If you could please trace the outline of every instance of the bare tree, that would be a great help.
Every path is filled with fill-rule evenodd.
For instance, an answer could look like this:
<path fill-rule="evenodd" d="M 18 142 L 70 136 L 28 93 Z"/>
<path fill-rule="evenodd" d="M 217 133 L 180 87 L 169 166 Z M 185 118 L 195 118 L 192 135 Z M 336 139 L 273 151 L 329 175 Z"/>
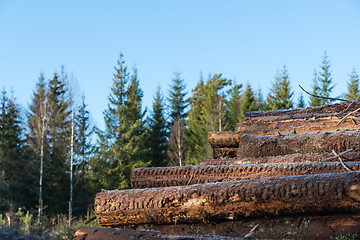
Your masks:
<path fill-rule="evenodd" d="M 169 164 L 172 165 L 183 166 L 184 164 L 185 154 L 186 150 L 185 135 L 185 127 L 184 120 L 178 119 L 177 119 L 170 128 L 169 143 L 168 141 L 169 146 L 168 147 Z"/>

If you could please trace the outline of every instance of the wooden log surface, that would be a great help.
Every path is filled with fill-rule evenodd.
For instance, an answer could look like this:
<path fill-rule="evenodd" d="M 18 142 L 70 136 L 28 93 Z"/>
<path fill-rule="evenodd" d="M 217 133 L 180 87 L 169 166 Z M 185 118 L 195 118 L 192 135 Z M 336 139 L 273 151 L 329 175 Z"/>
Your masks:
<path fill-rule="evenodd" d="M 324 106 L 293 109 L 284 110 L 264 111 L 258 111 L 248 112 L 245 116 L 243 122 L 259 122 L 259 121 L 263 122 L 267 121 L 270 122 L 299 119 L 305 118 L 309 119 L 314 118 L 335 117 L 340 119 L 348 113 L 360 108 L 360 103 L 336 103 L 338 104 L 322 105 Z"/>
<path fill-rule="evenodd" d="M 343 165 L 339 162 L 324 162 L 280 163 L 251 164 L 233 165 L 198 166 L 166 167 L 137 168 L 132 171 L 131 178 L 131 182 L 132 188 L 153 188 L 158 187 L 181 186 L 212 182 L 218 182 L 233 181 L 274 177 L 301 175 L 310 174 L 332 173 L 341 172 L 347 172 Z M 360 171 L 360 162 L 350 162 L 346 165 L 354 171 Z"/>
<path fill-rule="evenodd" d="M 208 135 L 208 141 L 212 148 L 219 148 L 224 147 L 231 148 L 235 148 L 239 146 L 239 141 L 240 137 L 243 133 L 242 132 L 234 131 L 221 131 L 219 132 L 210 132 Z"/>
<path fill-rule="evenodd" d="M 177 239 L 186 240 L 242 240 L 245 238 L 229 237 L 213 235 L 201 235 L 191 234 L 171 233 L 163 232 L 152 230 L 141 230 L 121 229 L 111 228 L 89 227 L 81 227 L 75 232 L 73 240 L 121 240 L 130 239 L 152 240 L 173 240 Z"/>
<path fill-rule="evenodd" d="M 330 158 L 335 154 L 326 152 L 322 153 L 316 153 L 298 154 L 300 153 L 292 154 L 275 156 L 255 157 L 237 157 L 238 149 L 234 148 L 229 153 L 229 149 L 225 148 L 218 149 L 213 149 L 214 155 L 214 159 L 205 159 L 198 164 L 203 166 L 208 165 L 219 165 L 242 164 L 269 163 L 281 163 L 285 162 L 289 163 L 298 162 L 303 162 L 314 161 L 316 162 Z M 348 152 L 341 157 L 346 161 L 360 161 L 360 152 Z M 338 161 L 337 157 L 336 159 L 331 160 L 334 161 Z"/>
<path fill-rule="evenodd" d="M 360 117 L 352 117 L 345 120 L 338 124 L 340 120 L 337 115 L 333 116 L 324 118 L 314 118 L 310 119 L 306 118 L 300 119 L 296 119 L 292 121 L 287 120 L 283 121 L 278 120 L 270 122 L 267 121 L 263 122 L 245 122 L 237 124 L 236 130 L 247 134 L 254 135 L 276 135 L 280 132 L 282 134 L 288 134 L 294 132 L 298 133 L 311 132 L 325 131 L 348 130 L 355 130 L 360 128 Z"/>
<path fill-rule="evenodd" d="M 270 156 L 285 155 L 297 153 L 313 153 L 330 152 L 334 150 L 337 152 L 341 152 L 351 148 L 358 153 L 360 150 L 360 131 L 352 130 L 347 131 L 319 132 L 311 133 L 289 134 L 288 135 L 258 136 L 244 134 L 239 137 L 239 145 L 237 155 L 239 157 L 257 157 Z"/>
<path fill-rule="evenodd" d="M 348 172 L 344 173 L 320 174 L 250 180 L 192 185 L 188 186 L 155 188 L 102 191 L 95 196 L 95 214 L 100 224 L 104 226 L 112 226 L 146 224 L 168 224 L 202 222 L 238 219 L 250 217 L 306 213 L 352 212 L 360 212 L 360 172 Z"/>

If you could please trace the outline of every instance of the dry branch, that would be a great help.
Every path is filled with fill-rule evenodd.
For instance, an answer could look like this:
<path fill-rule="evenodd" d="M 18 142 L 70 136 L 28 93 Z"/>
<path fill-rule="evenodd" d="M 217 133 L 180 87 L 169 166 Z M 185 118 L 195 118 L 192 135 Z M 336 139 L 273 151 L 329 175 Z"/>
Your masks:
<path fill-rule="evenodd" d="M 102 191 L 95 196 L 95 214 L 100 224 L 104 226 L 113 226 L 143 224 L 167 224 L 182 223 L 205 222 L 230 219 L 243 219 L 247 217 L 254 217 L 289 214 L 309 213 L 356 212 L 360 212 L 360 172 L 348 172 L 346 173 L 320 174 L 238 181 L 232 182 L 213 183 L 176 187 Z"/>
<path fill-rule="evenodd" d="M 137 168 L 132 171 L 131 180 L 132 188 L 151 188 L 158 187 L 181 186 L 192 184 L 196 184 L 212 182 L 218 182 L 233 181 L 271 177 L 290 176 L 308 174 L 333 173 L 345 171 L 340 162 L 307 162 L 297 163 L 276 163 L 254 164 L 231 165 L 203 166 L 168 167 L 158 168 Z M 360 162 L 352 162 L 348 164 L 352 169 L 360 170 Z"/>
<path fill-rule="evenodd" d="M 334 149 L 336 151 L 341 152 L 351 148 L 358 153 L 360 150 L 360 132 L 358 131 L 352 130 L 350 131 L 319 132 L 313 133 L 289 134 L 290 135 L 258 136 L 244 134 L 240 136 L 239 141 L 240 142 L 237 154 L 237 157 L 256 157 L 271 156 L 284 155 L 298 153 L 313 153 L 330 152 Z"/>

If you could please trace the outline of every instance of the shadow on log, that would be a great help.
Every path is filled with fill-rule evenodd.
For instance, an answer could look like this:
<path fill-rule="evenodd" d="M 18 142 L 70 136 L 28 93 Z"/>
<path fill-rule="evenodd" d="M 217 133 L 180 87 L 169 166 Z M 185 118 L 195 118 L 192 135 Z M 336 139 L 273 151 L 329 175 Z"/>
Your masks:
<path fill-rule="evenodd" d="M 95 214 L 101 226 L 114 226 L 144 224 L 165 224 L 188 223 L 216 221 L 238 219 L 245 219 L 249 217 L 260 217 L 276 215 L 283 215 L 305 213 L 313 213 L 317 214 L 335 212 L 360 212 L 360 172 L 349 172 L 345 173 L 320 174 L 250 180 L 195 185 L 176 187 L 102 191 L 95 196 Z"/>
<path fill-rule="evenodd" d="M 132 188 L 151 188 L 158 187 L 181 186 L 204 183 L 215 182 L 233 181 L 264 178 L 269 177 L 275 177 L 326 173 L 347 172 L 340 162 L 307 162 L 297 163 L 276 163 L 254 164 L 233 165 L 201 166 L 167 167 L 157 168 L 137 168 L 132 171 L 131 178 L 131 182 Z M 355 171 L 360 170 L 360 162 L 351 162 L 346 165 Z"/>

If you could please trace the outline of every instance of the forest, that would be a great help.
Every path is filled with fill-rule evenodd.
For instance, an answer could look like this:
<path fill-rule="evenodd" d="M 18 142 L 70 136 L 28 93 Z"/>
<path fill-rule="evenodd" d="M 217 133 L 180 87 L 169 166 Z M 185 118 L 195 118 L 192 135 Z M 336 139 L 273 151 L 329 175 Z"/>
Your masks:
<path fill-rule="evenodd" d="M 165 95 L 159 87 L 154 95 L 151 109 L 145 110 L 142 104 L 143 93 L 140 87 L 137 69 L 129 71 L 124 57 L 121 53 L 114 68 L 113 80 L 108 99 L 108 104 L 103 114 L 106 129 L 99 129 L 91 123 L 85 95 L 78 104 L 74 102 L 74 94 L 70 86 L 68 74 L 63 66 L 48 79 L 41 73 L 34 88 L 30 104 L 26 106 L 20 106 L 16 101 L 15 93 L 8 93 L 4 87 L 1 94 L 0 105 L 0 226 L 6 225 L 6 215 L 33 215 L 32 221 L 42 228 L 47 219 L 61 214 L 69 215 L 69 221 L 89 215 L 93 207 L 94 195 L 103 189 L 130 189 L 130 175 L 133 168 L 149 166 L 156 167 L 193 165 L 212 157 L 211 147 L 208 143 L 208 132 L 234 130 L 237 123 L 242 122 L 247 111 L 272 110 L 298 108 L 309 106 L 319 106 L 333 102 L 330 98 L 335 85 L 331 75 L 331 63 L 325 52 L 318 70 L 314 71 L 311 95 L 306 103 L 304 99 L 305 93 L 301 94 L 299 99 L 294 99 L 294 92 L 291 88 L 289 72 L 285 64 L 277 71 L 272 86 L 267 96 L 263 96 L 261 89 L 254 89 L 249 83 L 241 84 L 225 77 L 220 73 L 200 77 L 195 88 L 188 93 L 181 72 L 175 72 L 170 82 L 170 89 Z M 359 77 L 354 68 L 347 81 L 348 91 L 340 97 L 349 100 L 360 98 Z"/>

